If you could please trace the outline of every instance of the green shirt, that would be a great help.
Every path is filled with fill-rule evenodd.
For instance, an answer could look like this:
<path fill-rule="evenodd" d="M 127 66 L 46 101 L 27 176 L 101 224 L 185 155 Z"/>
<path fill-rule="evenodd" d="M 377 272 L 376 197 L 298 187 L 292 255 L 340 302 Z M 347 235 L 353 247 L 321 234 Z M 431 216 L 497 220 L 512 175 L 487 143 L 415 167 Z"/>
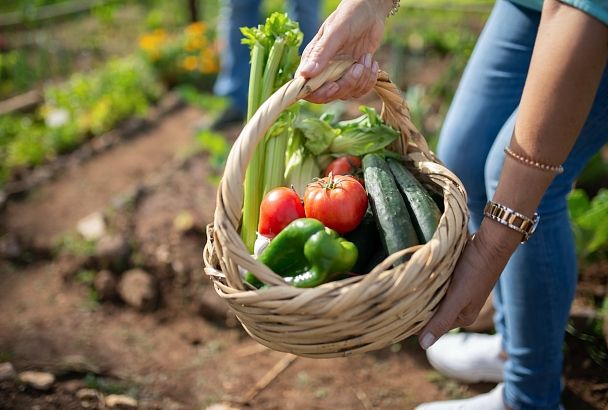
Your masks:
<path fill-rule="evenodd" d="M 608 0 L 559 0 L 562 2 L 577 8 L 601 21 L 603 23 L 608 25 Z M 543 0 L 510 0 L 513 2 L 529 8 L 535 9 L 541 11 Z"/>

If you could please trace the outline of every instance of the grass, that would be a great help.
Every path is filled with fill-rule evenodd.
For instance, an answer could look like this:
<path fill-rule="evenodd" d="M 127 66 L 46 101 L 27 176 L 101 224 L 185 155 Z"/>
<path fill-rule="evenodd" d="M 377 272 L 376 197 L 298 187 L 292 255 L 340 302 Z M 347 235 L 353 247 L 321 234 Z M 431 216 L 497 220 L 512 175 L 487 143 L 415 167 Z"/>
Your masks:
<path fill-rule="evenodd" d="M 54 245 L 54 253 L 58 255 L 63 253 L 78 256 L 90 256 L 94 254 L 96 245 L 95 241 L 85 239 L 76 233 L 72 232 L 68 232 L 59 236 Z"/>
<path fill-rule="evenodd" d="M 89 372 L 84 378 L 85 387 L 99 391 L 105 394 L 125 394 L 134 397 L 137 395 L 138 389 L 130 383 L 113 379 L 103 377 Z"/>
<path fill-rule="evenodd" d="M 437 386 L 442 392 L 448 396 L 448 399 L 460 399 L 467 398 L 467 388 L 459 383 L 455 381 L 444 376 L 438 372 L 434 371 L 427 372 L 426 378 L 427 380 Z"/>

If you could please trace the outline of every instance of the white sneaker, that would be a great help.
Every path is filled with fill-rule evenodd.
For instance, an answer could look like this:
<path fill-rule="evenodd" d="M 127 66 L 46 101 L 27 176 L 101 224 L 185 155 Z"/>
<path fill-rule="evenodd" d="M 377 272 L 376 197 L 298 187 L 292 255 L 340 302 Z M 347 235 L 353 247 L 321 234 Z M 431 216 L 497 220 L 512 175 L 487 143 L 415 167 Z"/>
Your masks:
<path fill-rule="evenodd" d="M 440 401 L 422 404 L 416 407 L 415 410 L 507 410 L 503 397 L 503 391 L 504 387 L 502 383 L 499 384 L 490 392 L 467 399 L 460 400 Z"/>
<path fill-rule="evenodd" d="M 436 343 L 426 350 L 427 357 L 431 365 L 438 371 L 448 377 L 468 383 L 487 382 L 497 383 L 503 381 L 503 373 L 504 361 L 500 357 L 502 349 L 500 335 L 490 335 L 470 333 L 459 333 L 455 334 L 447 334 L 441 337 Z"/>

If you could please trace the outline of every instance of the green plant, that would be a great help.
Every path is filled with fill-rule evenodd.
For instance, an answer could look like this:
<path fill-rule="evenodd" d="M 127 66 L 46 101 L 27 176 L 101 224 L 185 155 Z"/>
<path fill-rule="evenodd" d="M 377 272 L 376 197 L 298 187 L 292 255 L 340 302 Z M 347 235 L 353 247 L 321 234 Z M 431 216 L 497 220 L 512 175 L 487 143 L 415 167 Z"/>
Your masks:
<path fill-rule="evenodd" d="M 116 380 L 104 377 L 88 372 L 84 379 L 85 386 L 88 388 L 97 390 L 105 394 L 127 394 L 135 396 L 137 392 L 137 389 L 129 383 L 124 381 Z"/>
<path fill-rule="evenodd" d="M 587 258 L 597 254 L 606 254 L 608 251 L 608 189 L 602 189 L 591 201 L 584 190 L 576 189 L 568 196 L 568 204 L 576 241 L 577 251 L 580 257 Z"/>
<path fill-rule="evenodd" d="M 221 134 L 206 130 L 197 134 L 196 138 L 199 145 L 203 151 L 209 154 L 209 162 L 214 172 L 221 174 L 224 168 L 230 148 L 229 144 L 225 137 Z"/>
<path fill-rule="evenodd" d="M 201 92 L 195 87 L 189 84 L 184 84 L 177 86 L 175 90 L 181 98 L 185 100 L 189 104 L 210 113 L 219 113 L 228 106 L 228 99 L 223 97 L 213 95 L 209 93 Z"/>
<path fill-rule="evenodd" d="M 60 254 L 64 253 L 79 256 L 90 256 L 94 254 L 96 246 L 96 242 L 91 240 L 87 240 L 83 238 L 75 233 L 65 233 L 57 238 L 54 245 L 54 254 Z"/>
<path fill-rule="evenodd" d="M 91 72 L 74 74 L 66 83 L 56 86 L 50 86 L 45 89 L 45 104 L 42 109 L 42 114 L 50 128 L 74 127 L 77 133 L 81 135 L 98 135 L 109 130 L 122 120 L 133 115 L 144 115 L 150 102 L 159 98 L 161 89 L 152 72 L 146 64 L 138 58 L 131 57 L 111 61 L 101 68 Z M 53 123 L 53 114 L 65 111 L 68 115 L 64 121 Z"/>

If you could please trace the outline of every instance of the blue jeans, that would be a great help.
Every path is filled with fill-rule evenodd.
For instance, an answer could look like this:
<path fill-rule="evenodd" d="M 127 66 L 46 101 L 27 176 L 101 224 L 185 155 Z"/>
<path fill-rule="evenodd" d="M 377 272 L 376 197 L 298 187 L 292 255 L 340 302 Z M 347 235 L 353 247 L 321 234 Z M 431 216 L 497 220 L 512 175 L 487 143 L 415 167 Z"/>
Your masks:
<path fill-rule="evenodd" d="M 221 64 L 220 73 L 214 87 L 214 94 L 230 98 L 231 105 L 245 114 L 247 110 L 247 99 L 250 68 L 250 54 L 248 46 L 241 44 L 242 35 L 239 28 L 259 25 L 261 0 L 224 0 L 222 7 L 220 30 L 220 34 L 222 41 Z M 292 19 L 299 22 L 300 28 L 304 34 L 304 39 L 301 51 L 317 32 L 319 22 L 320 0 L 289 0 L 287 12 Z"/>
<path fill-rule="evenodd" d="M 494 290 L 495 324 L 508 356 L 505 368 L 505 401 L 512 409 L 557 409 L 560 401 L 560 381 L 563 361 L 562 348 L 565 328 L 577 281 L 576 258 L 566 199 L 576 178 L 587 162 L 608 140 L 608 68 L 604 74 L 590 114 L 570 154 L 564 164 L 565 172 L 555 178 L 542 199 L 538 211 L 541 217 L 537 230 L 530 240 L 518 248 L 504 270 Z M 468 192 L 468 203 L 471 215 L 470 230 L 475 233 L 482 221 L 484 204 L 494 195 L 504 160 L 504 149 L 510 142 L 540 20 L 540 12 L 516 5 L 505 0 L 498 0 L 482 33 L 464 73 L 443 127 L 437 154 L 462 180 Z"/>

